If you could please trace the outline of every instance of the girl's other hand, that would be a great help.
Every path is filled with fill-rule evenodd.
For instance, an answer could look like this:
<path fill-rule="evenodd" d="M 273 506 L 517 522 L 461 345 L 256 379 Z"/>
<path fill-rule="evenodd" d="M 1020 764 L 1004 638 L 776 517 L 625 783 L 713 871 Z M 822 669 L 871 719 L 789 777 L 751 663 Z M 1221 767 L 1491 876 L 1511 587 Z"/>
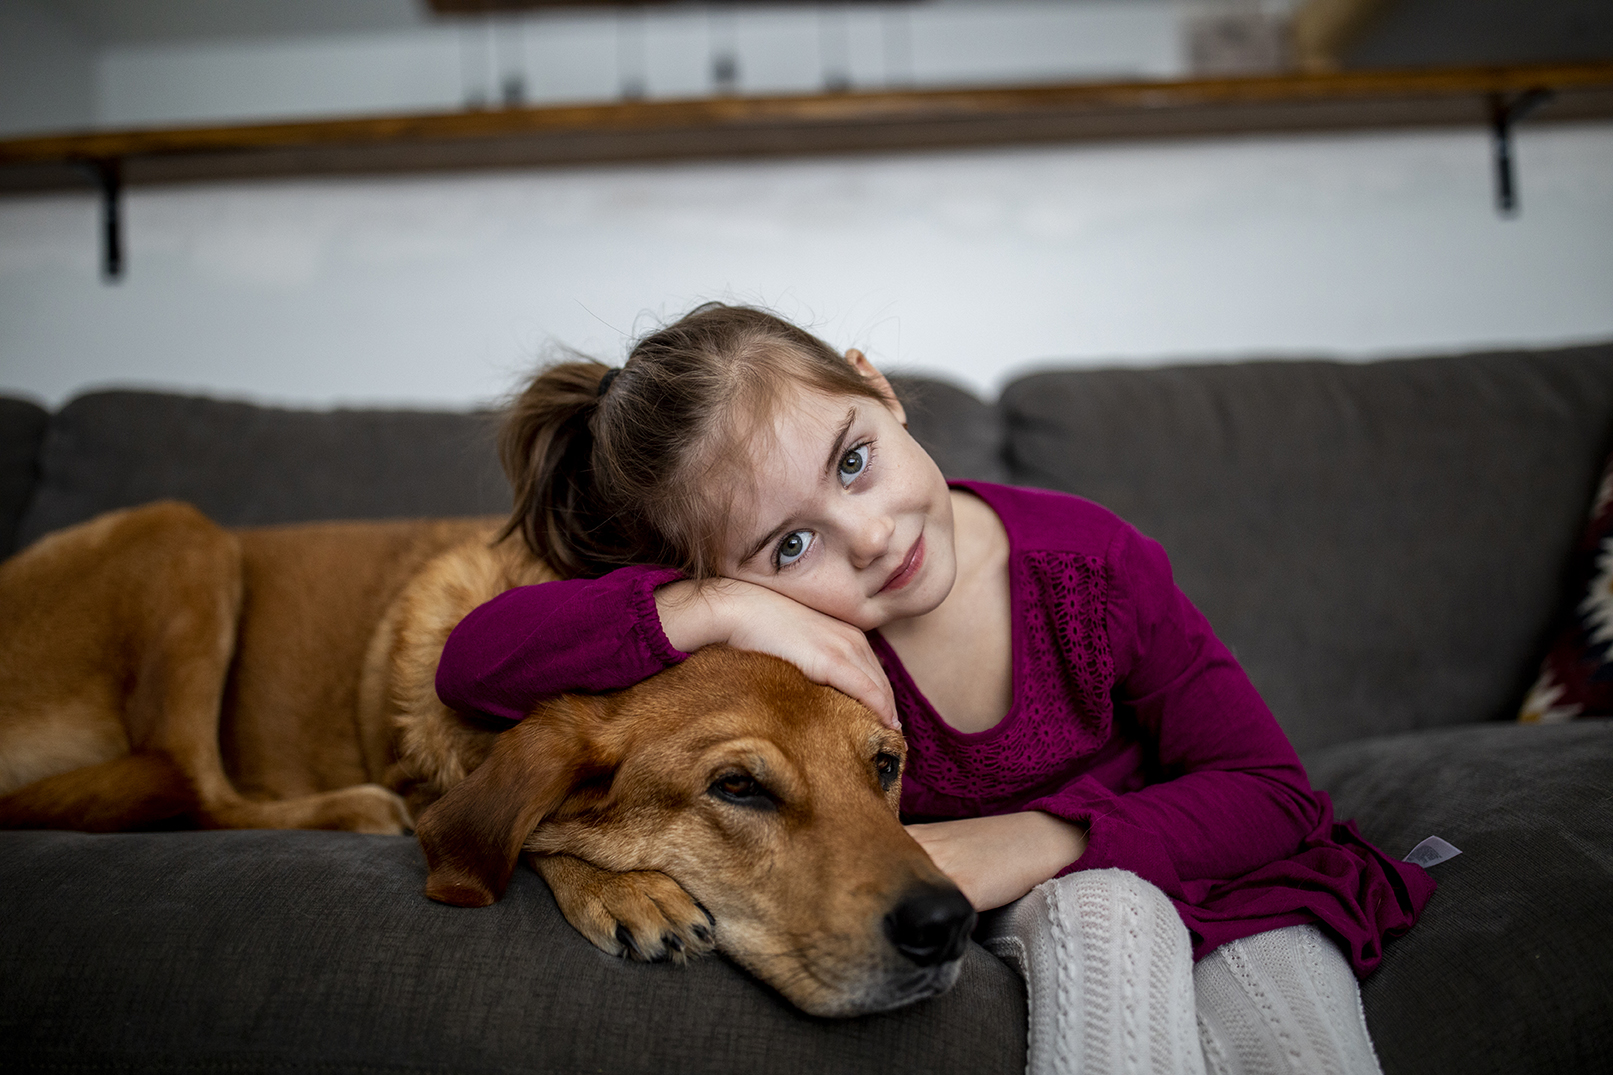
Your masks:
<path fill-rule="evenodd" d="M 1038 810 L 1018 813 L 905 826 L 936 864 L 959 888 L 978 912 L 1009 904 L 1080 858 L 1087 846 L 1085 829 Z"/>
<path fill-rule="evenodd" d="M 686 653 L 719 642 L 737 648 L 773 654 L 796 665 L 811 681 L 832 687 L 869 707 L 887 727 L 899 730 L 892 690 L 883 668 L 862 631 L 762 586 L 720 577 L 702 581 L 684 580 L 656 588 L 655 598 L 664 633 L 674 647 Z"/>

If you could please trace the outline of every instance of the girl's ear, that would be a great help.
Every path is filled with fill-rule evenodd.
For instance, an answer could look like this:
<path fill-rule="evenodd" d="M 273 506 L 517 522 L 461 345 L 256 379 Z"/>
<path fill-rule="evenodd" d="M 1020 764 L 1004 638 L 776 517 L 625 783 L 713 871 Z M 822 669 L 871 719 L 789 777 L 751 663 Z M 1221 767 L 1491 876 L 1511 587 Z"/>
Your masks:
<path fill-rule="evenodd" d="M 885 376 L 878 371 L 860 350 L 854 348 L 846 350 L 845 359 L 865 380 L 871 381 L 885 399 L 887 408 L 891 410 L 898 421 L 905 427 L 907 423 L 905 411 Z"/>

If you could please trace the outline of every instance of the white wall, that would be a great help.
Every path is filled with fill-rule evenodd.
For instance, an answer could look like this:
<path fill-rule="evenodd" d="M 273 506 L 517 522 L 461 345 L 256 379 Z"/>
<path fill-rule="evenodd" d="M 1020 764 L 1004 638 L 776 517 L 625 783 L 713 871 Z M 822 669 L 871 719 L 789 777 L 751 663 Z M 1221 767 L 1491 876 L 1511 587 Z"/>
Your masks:
<path fill-rule="evenodd" d="M 554 340 L 617 360 L 631 334 L 709 297 L 765 302 L 817 329 L 838 346 L 861 345 L 883 364 L 940 372 L 988 394 L 1012 373 L 1047 362 L 1122 363 L 1320 353 L 1356 358 L 1506 344 L 1545 345 L 1613 336 L 1613 124 L 1521 128 L 1517 147 L 1523 214 L 1504 221 L 1493 210 L 1488 140 L 1482 130 L 1073 147 L 789 162 L 577 169 L 451 176 L 132 189 L 127 202 L 128 278 L 108 286 L 97 278 L 97 205 L 89 195 L 0 199 L 0 389 L 56 403 L 92 385 L 133 384 L 306 404 L 393 402 L 466 405 L 495 398 Z"/>

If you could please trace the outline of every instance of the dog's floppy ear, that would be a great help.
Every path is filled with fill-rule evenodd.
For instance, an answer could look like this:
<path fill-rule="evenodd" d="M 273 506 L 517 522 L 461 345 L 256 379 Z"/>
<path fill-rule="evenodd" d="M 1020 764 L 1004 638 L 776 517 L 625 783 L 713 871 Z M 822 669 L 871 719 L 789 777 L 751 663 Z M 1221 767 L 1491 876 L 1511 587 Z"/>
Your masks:
<path fill-rule="evenodd" d="M 420 815 L 415 828 L 429 867 L 425 894 L 432 899 L 459 906 L 487 906 L 502 896 L 526 838 L 542 819 L 554 810 L 590 768 L 589 731 L 594 722 L 596 700 L 572 697 L 559 699 L 498 736 L 485 761 Z"/>

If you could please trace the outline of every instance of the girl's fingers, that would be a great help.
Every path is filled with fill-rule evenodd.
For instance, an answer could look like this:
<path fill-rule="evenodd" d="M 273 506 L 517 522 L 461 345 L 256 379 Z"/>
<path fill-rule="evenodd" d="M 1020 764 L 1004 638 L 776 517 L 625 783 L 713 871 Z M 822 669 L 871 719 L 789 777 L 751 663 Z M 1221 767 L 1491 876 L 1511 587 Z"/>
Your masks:
<path fill-rule="evenodd" d="M 860 633 L 853 644 L 849 643 L 843 647 L 835 646 L 806 655 L 806 661 L 796 661 L 810 680 L 838 690 L 871 709 L 887 727 L 899 730 L 892 691 L 885 673 Z M 790 654 L 780 654 L 789 659 L 795 660 Z"/>
<path fill-rule="evenodd" d="M 843 687 L 836 688 L 847 694 L 871 709 L 886 727 L 900 731 L 900 724 L 895 711 L 893 693 L 882 673 L 877 681 L 864 674 L 861 688 L 849 690 Z"/>
<path fill-rule="evenodd" d="M 851 670 L 858 675 L 852 689 L 832 684 L 871 709 L 887 727 L 900 731 L 900 724 L 895 711 L 894 695 L 885 671 L 862 634 L 858 632 L 853 643 L 854 654 L 850 663 Z"/>

